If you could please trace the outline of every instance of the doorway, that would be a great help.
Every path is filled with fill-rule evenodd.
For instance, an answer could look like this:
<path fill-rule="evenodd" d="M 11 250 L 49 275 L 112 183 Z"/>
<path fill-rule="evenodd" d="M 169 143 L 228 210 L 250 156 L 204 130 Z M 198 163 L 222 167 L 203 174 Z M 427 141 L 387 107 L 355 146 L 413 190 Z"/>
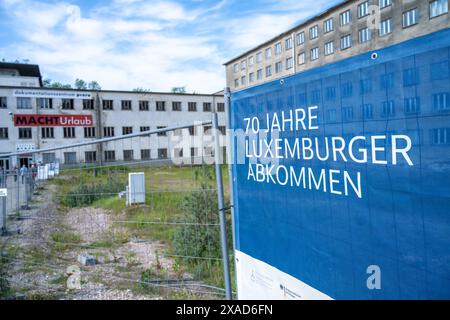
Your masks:
<path fill-rule="evenodd" d="M 20 157 L 19 159 L 19 163 L 20 167 L 24 166 L 29 167 L 32 161 L 32 158 L 28 156 L 24 157 Z"/>

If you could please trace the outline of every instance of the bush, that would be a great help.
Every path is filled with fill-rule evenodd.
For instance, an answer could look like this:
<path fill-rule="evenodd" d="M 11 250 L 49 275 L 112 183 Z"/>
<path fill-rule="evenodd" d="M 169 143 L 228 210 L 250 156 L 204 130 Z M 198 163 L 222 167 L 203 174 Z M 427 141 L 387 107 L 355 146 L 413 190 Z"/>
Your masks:
<path fill-rule="evenodd" d="M 83 207 L 91 205 L 94 202 L 100 199 L 110 197 L 115 194 L 125 190 L 126 183 L 122 182 L 120 178 L 114 177 L 109 177 L 106 181 L 97 183 L 93 182 L 89 183 L 84 182 L 74 187 L 68 192 L 64 194 L 60 203 L 68 207 Z"/>
<path fill-rule="evenodd" d="M 8 280 L 7 265 L 7 258 L 1 257 L 0 258 L 0 299 L 4 299 L 8 297 L 10 294 L 10 284 Z"/>
<path fill-rule="evenodd" d="M 203 258 L 212 258 L 213 260 L 222 257 L 221 252 L 220 230 L 217 197 L 217 193 L 215 189 L 215 178 L 211 167 L 205 168 L 198 168 L 195 176 L 200 188 L 190 193 L 184 200 L 182 204 L 184 215 L 183 222 L 187 222 L 175 230 L 173 242 L 173 250 L 176 255 Z M 200 276 L 206 275 L 211 276 L 211 262 L 207 259 L 190 259 L 188 260 L 192 270 L 198 272 Z M 231 243 L 232 241 L 230 223 L 228 229 L 228 248 L 232 247 Z"/>

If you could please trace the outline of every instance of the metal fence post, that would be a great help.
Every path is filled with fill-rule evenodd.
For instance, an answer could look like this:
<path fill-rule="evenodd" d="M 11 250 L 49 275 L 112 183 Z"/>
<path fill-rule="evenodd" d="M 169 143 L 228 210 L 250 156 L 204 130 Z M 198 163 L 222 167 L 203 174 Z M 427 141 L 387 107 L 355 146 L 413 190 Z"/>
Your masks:
<path fill-rule="evenodd" d="M 227 239 L 225 207 L 223 185 L 221 168 L 220 157 L 220 146 L 218 124 L 218 117 L 216 111 L 212 115 L 212 125 L 214 137 L 215 147 L 214 152 L 215 164 L 215 168 L 217 188 L 218 204 L 220 223 L 220 229 L 222 253 L 224 273 L 224 278 L 226 297 L 227 300 L 232 300 L 232 295 L 230 273 L 228 251 Z"/>
<path fill-rule="evenodd" d="M 14 171 L 14 173 L 13 173 L 16 180 L 17 185 L 16 196 L 16 214 L 17 218 L 20 218 L 20 180 L 19 171 Z"/>
<path fill-rule="evenodd" d="M 227 155 L 229 155 L 227 158 L 228 172 L 229 176 L 230 208 L 232 227 L 233 252 L 236 253 L 236 234 L 234 217 L 234 205 L 233 182 L 234 184 L 233 175 L 234 153 L 234 131 L 231 130 L 231 95 L 230 88 L 226 87 L 224 90 L 224 94 L 225 110 L 227 118 L 228 130 L 227 135 L 228 149 Z M 235 279 L 237 279 L 237 268 L 235 268 Z M 239 299 L 239 291 L 236 294 L 236 299 Z M 236 260 L 232 262 L 236 263 Z"/>
<path fill-rule="evenodd" d="M 1 217 L 2 221 L 1 234 L 3 236 L 7 234 L 7 214 L 6 210 L 7 208 L 6 204 L 7 198 L 5 197 L 1 197 L 1 213 L 2 211 Z M 2 170 L 1 175 L 1 182 L 0 187 L 3 188 L 7 188 L 7 184 L 6 179 L 7 179 L 6 170 Z"/>

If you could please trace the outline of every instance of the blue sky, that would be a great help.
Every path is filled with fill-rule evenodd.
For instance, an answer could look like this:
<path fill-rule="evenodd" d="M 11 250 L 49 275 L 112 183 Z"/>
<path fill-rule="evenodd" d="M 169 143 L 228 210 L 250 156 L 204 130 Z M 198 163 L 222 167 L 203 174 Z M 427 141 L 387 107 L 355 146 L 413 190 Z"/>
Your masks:
<path fill-rule="evenodd" d="M 0 58 L 9 61 L 28 59 L 30 63 L 39 64 L 44 77 L 71 84 L 77 78 L 98 81 L 104 89 L 129 90 L 140 86 L 154 91 L 167 91 L 176 86 L 186 86 L 189 92 L 211 93 L 222 89 L 225 85 L 224 62 L 293 26 L 303 20 L 328 8 L 341 0 L 257 0 L 253 1 L 233 0 L 168 0 L 117 0 L 103 1 L 69 0 L 65 1 L 27 0 L 0 0 Z"/>

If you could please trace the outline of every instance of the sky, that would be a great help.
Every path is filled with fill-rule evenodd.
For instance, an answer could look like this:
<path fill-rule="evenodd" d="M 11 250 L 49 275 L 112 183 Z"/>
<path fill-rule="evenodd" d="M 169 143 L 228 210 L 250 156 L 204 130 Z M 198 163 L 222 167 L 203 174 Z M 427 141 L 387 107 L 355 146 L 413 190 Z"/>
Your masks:
<path fill-rule="evenodd" d="M 39 65 L 44 79 L 73 84 L 76 78 L 98 82 L 104 90 L 131 90 L 135 88 L 142 88 L 154 91 L 170 91 L 172 87 L 186 87 L 187 92 L 206 93 L 216 92 L 225 88 L 225 70 L 223 64 L 242 53 L 283 32 L 308 18 L 325 10 L 340 0 L 180 0 L 110 0 L 106 1 L 78 0 L 55 1 L 45 0 L 0 0 L 0 60 L 12 61 L 19 60 Z"/>

